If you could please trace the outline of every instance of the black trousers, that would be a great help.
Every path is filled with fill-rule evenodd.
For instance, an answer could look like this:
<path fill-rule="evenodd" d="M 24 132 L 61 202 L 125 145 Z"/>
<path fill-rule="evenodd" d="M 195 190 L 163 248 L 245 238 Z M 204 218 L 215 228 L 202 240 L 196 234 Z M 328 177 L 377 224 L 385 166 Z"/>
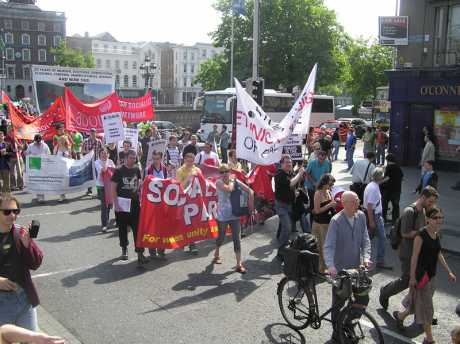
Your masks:
<path fill-rule="evenodd" d="M 400 293 L 405 290 L 409 287 L 410 273 L 410 258 L 400 258 L 401 268 L 401 276 L 397 279 L 390 282 L 384 286 L 381 290 L 381 296 L 384 298 L 389 298 L 395 295 Z"/>
<path fill-rule="evenodd" d="M 137 230 L 139 222 L 140 209 L 140 205 L 138 201 L 132 201 L 131 208 L 129 213 L 125 212 L 115 212 L 115 215 L 118 228 L 119 240 L 120 246 L 123 248 L 127 247 L 129 243 L 128 236 L 128 225 L 131 229 L 133 234 L 134 243 L 136 252 L 144 252 L 144 248 L 139 248 L 136 244 L 137 234 Z"/>
<path fill-rule="evenodd" d="M 394 224 L 399 217 L 400 215 L 400 192 L 395 192 L 391 193 L 389 192 L 383 194 L 382 207 L 382 213 L 384 220 L 386 219 L 388 208 L 389 203 L 391 202 L 392 206 L 392 221 Z"/>
<path fill-rule="evenodd" d="M 331 317 L 332 323 L 334 327 L 334 332 L 338 331 L 335 327 L 337 323 L 338 317 L 340 313 L 340 312 L 344 307 L 347 300 L 339 297 L 336 292 L 337 292 L 337 288 L 333 286 L 332 291 L 332 305 L 335 305 L 331 313 Z M 355 296 L 355 303 L 362 305 L 367 306 L 369 302 L 369 296 L 367 295 L 365 296 Z"/>

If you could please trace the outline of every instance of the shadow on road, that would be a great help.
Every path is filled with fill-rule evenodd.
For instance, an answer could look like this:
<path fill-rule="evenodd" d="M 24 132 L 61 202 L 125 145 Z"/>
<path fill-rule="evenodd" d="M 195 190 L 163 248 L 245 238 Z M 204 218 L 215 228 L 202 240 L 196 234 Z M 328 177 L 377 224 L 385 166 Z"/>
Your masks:
<path fill-rule="evenodd" d="M 42 241 L 56 243 L 64 242 L 86 237 L 93 237 L 99 233 L 100 233 L 100 228 L 102 228 L 98 225 L 92 225 L 85 228 L 63 235 L 59 235 L 46 238 L 40 239 Z"/>
<path fill-rule="evenodd" d="M 269 342 L 263 341 L 263 344 L 267 343 L 274 344 L 306 344 L 306 340 L 303 334 L 299 331 L 295 330 L 291 328 L 285 324 L 277 323 L 268 325 L 263 329 L 267 337 L 268 341 Z"/>

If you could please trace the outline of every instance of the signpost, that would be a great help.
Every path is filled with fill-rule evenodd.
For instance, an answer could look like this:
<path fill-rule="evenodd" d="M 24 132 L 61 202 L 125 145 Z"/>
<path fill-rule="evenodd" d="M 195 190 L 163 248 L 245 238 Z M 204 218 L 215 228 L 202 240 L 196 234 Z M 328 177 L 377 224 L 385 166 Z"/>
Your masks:
<path fill-rule="evenodd" d="M 409 38 L 408 35 L 408 16 L 380 16 L 379 19 L 379 44 L 389 46 L 401 46 L 408 45 Z"/>

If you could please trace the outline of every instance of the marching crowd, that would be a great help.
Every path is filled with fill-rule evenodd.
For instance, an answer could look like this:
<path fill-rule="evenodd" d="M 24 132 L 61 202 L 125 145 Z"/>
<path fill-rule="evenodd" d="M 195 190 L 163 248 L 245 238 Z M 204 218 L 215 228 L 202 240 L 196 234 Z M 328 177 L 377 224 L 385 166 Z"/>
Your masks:
<path fill-rule="evenodd" d="M 399 204 L 403 174 L 394 155 L 386 153 L 388 138 L 383 131 L 369 129 L 363 136 L 364 148 L 363 159 L 354 160 L 357 139 L 351 127 L 345 143 L 347 167 L 352 177 L 351 190 L 341 190 L 335 186 L 335 179 L 332 173 L 332 162 L 337 159 L 340 146 L 336 144 L 337 136 L 328 137 L 322 133 L 313 141 L 311 155 L 304 161 L 295 165 L 289 155 L 282 155 L 280 162 L 266 173 L 268 180 L 274 179 L 274 208 L 279 218 L 277 237 L 279 244 L 277 257 L 283 262 L 283 253 L 299 220 L 302 232 L 314 234 L 319 246 L 319 270 L 335 276 L 340 270 L 364 266 L 377 269 L 393 269 L 387 263 L 387 236 L 384 223 L 389 223 L 401 234 L 398 250 L 402 270 L 400 278 L 385 285 L 380 292 L 380 304 L 386 311 L 391 297 L 409 288 L 400 310 L 393 313 L 398 327 L 403 329 L 405 317 L 415 314 L 415 321 L 425 329 L 425 343 L 434 343 L 431 326 L 434 320 L 433 296 L 435 288 L 436 267 L 438 262 L 445 268 L 452 283 L 456 280 L 441 251 L 439 233 L 444 214 L 436 205 L 439 194 L 437 190 L 437 177 L 433 169 L 434 162 L 429 152 L 423 152 L 421 180 L 417 188 L 418 196 L 412 204 L 405 205 L 400 215 Z M 145 176 L 163 179 L 174 178 L 186 189 L 194 177 L 202 172 L 200 166 L 205 165 L 217 167 L 220 175 L 216 182 L 218 235 L 213 260 L 213 264 L 221 264 L 223 259 L 220 253 L 227 227 L 231 228 L 237 273 L 246 273 L 241 254 L 241 227 L 240 216 L 235 214 L 230 197 L 237 188 L 247 194 L 248 207 L 253 214 L 257 197 L 250 186 L 232 175 L 232 171 L 247 172 L 247 163 L 237 160 L 226 126 L 219 131 L 214 127 L 201 147 L 196 136 L 185 130 L 180 136 L 170 132 L 165 150 L 149 152 L 149 144 L 164 137 L 153 124 L 144 131 L 136 148 L 127 139 L 119 152 L 116 144 L 104 145 L 94 128 L 85 139 L 81 133 L 67 133 L 63 126 L 59 127 L 50 148 L 38 133 L 28 147 L 22 146 L 0 129 L 0 168 L 3 195 L 0 201 L 0 324 L 13 324 L 36 331 L 37 327 L 35 308 L 39 300 L 29 272 L 40 266 L 43 255 L 26 228 L 14 224 L 21 208 L 17 199 L 10 195 L 10 182 L 18 188 L 23 188 L 22 177 L 23 167 L 21 154 L 35 156 L 51 154 L 77 159 L 93 151 L 95 162 L 97 195 L 100 201 L 101 232 L 107 232 L 110 221 L 110 214 L 113 208 L 118 229 L 121 260 L 128 260 L 128 228 L 131 228 L 139 267 L 149 261 L 144 249 L 135 245 L 140 212 L 140 190 Z M 165 257 L 165 249 L 149 249 L 149 256 Z M 190 244 L 188 248 L 191 254 L 199 254 L 196 244 Z M 36 195 L 37 202 L 44 203 L 44 195 Z M 57 338 L 42 343 L 61 343 Z M 59 201 L 66 202 L 66 195 L 61 194 Z M 374 253 L 371 248 L 371 241 L 376 241 Z M 430 135 L 426 133 L 426 142 L 429 147 Z M 390 201 L 392 210 L 390 219 L 388 209 Z M 86 193 L 90 195 L 94 192 L 90 187 Z M 334 302 L 339 297 L 334 292 Z M 338 315 L 336 309 L 331 316 Z M 452 337 L 458 338 L 458 331 Z"/>

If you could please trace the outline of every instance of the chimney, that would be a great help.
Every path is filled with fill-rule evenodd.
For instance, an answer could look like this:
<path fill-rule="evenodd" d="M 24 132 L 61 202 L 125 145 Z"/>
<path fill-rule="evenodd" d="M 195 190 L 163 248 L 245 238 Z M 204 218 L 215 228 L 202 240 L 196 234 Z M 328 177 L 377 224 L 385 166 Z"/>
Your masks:
<path fill-rule="evenodd" d="M 87 30 L 84 34 L 85 39 L 86 38 L 89 38 L 89 33 Z"/>

